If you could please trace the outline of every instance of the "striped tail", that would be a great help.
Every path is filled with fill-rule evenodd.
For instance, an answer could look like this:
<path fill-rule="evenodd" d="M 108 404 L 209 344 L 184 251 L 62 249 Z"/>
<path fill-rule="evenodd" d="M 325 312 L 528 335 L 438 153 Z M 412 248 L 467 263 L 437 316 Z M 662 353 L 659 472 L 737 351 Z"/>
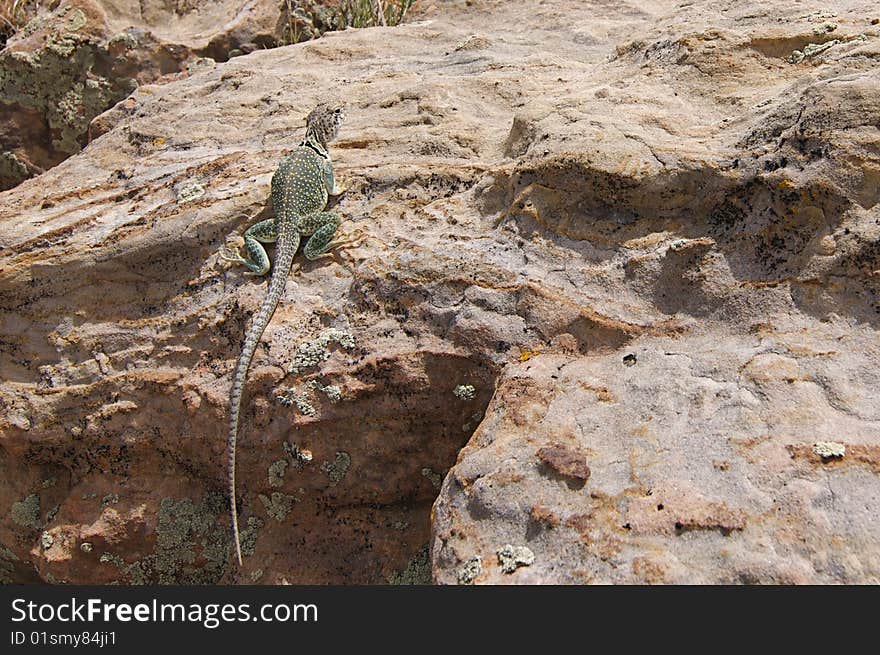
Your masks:
<path fill-rule="evenodd" d="M 240 567 L 242 564 L 241 547 L 237 513 L 235 468 L 236 460 L 236 443 L 242 393 L 248 370 L 257 345 L 276 308 L 285 286 L 300 239 L 299 234 L 295 232 L 291 235 L 282 230 L 278 236 L 275 261 L 266 296 L 248 331 L 235 371 L 230 396 L 229 430 L 227 444 L 228 470 L 228 482 L 233 533 L 236 555 Z"/>

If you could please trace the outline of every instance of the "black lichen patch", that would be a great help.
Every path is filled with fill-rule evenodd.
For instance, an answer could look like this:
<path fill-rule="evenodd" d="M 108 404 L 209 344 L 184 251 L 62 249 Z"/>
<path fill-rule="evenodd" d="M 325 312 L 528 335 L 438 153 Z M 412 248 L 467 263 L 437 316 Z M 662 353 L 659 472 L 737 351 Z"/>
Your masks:
<path fill-rule="evenodd" d="M 809 246 L 823 234 L 831 233 L 839 226 L 850 203 L 832 186 L 819 181 L 803 188 L 785 179 L 755 178 L 724 198 L 708 215 L 709 232 L 726 254 L 733 273 L 738 279 L 753 281 L 769 281 L 797 276 L 812 258 Z"/>

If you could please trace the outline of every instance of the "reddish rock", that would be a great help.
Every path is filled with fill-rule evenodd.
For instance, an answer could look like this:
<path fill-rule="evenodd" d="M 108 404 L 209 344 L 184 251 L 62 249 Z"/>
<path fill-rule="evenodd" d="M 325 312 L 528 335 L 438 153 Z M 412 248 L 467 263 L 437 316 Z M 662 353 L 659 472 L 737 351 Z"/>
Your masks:
<path fill-rule="evenodd" d="M 880 384 L 878 212 L 880 33 L 865 20 L 871 6 L 852 2 L 834 18 L 836 44 L 793 64 L 788 58 L 837 8 L 790 2 L 738 4 L 651 2 L 641 4 L 432 2 L 403 27 L 341 31 L 304 44 L 252 53 L 161 85 L 145 85 L 96 121 L 95 137 L 82 152 L 0 196 L 0 511 L 0 571 L 5 581 L 190 583 L 413 582 L 464 583 L 865 583 L 880 580 L 877 388 Z M 268 185 L 277 164 L 302 138 L 303 116 L 325 98 L 346 101 L 348 120 L 331 148 L 336 169 L 351 185 L 333 206 L 365 239 L 333 260 L 305 263 L 291 279 L 254 359 L 243 402 L 237 471 L 246 563 L 240 571 L 230 558 L 224 456 L 230 376 L 248 319 L 263 298 L 266 284 L 222 263 L 217 253 L 253 220 L 271 215 Z M 298 348 L 331 327 L 352 335 L 353 347 L 331 347 L 317 366 L 291 371 Z M 820 442 L 842 443 L 844 455 L 824 461 L 813 449 Z M 310 416 L 281 401 L 299 394 L 316 410 Z"/>
<path fill-rule="evenodd" d="M 590 478 L 590 470 L 586 458 L 583 454 L 576 452 L 565 446 L 557 443 L 538 449 L 537 454 L 540 461 L 560 476 L 571 478 L 582 485 Z"/>

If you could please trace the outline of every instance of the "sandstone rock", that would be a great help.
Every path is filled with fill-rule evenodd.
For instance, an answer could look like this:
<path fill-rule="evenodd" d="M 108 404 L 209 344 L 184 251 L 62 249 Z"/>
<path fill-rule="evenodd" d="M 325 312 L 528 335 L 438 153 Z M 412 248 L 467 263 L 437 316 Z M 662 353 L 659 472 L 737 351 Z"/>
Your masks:
<path fill-rule="evenodd" d="M 435 574 L 439 582 L 456 583 L 457 568 L 473 556 L 492 552 L 499 541 L 528 542 L 536 562 L 510 575 L 500 566 L 484 566 L 483 582 L 501 583 L 508 577 L 520 582 L 754 583 L 856 582 L 874 579 L 880 532 L 873 518 L 878 508 L 873 490 L 878 472 L 877 407 L 838 402 L 834 370 L 840 365 L 838 347 L 845 340 L 875 351 L 877 337 L 869 330 L 814 325 L 809 334 L 780 324 L 771 332 L 754 336 L 694 335 L 682 338 L 642 338 L 628 345 L 638 354 L 638 365 L 624 368 L 619 353 L 581 358 L 547 354 L 507 368 L 487 411 L 487 417 L 445 481 L 434 511 Z M 545 442 L 564 441 L 587 452 L 592 475 L 583 487 L 573 487 L 541 465 Z M 844 434 L 847 445 L 872 453 L 863 461 L 825 463 L 813 450 L 813 441 Z M 593 388 L 599 380 L 609 389 L 603 400 Z M 870 396 L 866 386 L 859 391 L 863 403 Z"/>
<path fill-rule="evenodd" d="M 75 582 L 401 582 L 423 578 L 429 545 L 433 580 L 442 583 L 723 582 L 876 582 L 880 577 L 880 405 L 878 152 L 880 35 L 869 3 L 645 3 L 639 7 L 587 2 L 441 2 L 425 3 L 404 26 L 332 33 L 309 43 L 253 53 L 161 86 L 144 87 L 101 117 L 102 133 L 79 154 L 0 196 L 0 370 L 0 503 L 1 571 L 7 580 Z M 268 214 L 268 182 L 277 163 L 301 138 L 302 118 L 319 99 L 345 99 L 349 118 L 332 150 L 337 169 L 352 184 L 335 208 L 368 238 L 335 261 L 307 262 L 291 280 L 257 355 L 246 387 L 238 467 L 246 554 L 244 571 L 232 566 L 225 513 L 225 428 L 229 380 L 249 314 L 260 304 L 266 285 L 222 264 L 216 254 L 231 233 Z M 312 343 L 329 327 L 353 335 L 353 349 L 327 342 L 327 356 L 290 373 L 301 344 Z M 277 400 L 291 388 L 316 410 L 312 416 Z M 794 64 L 790 53 L 833 38 L 840 42 Z M 846 456 L 824 459 L 813 451 L 817 442 L 840 443 Z M 529 564 L 498 558 L 508 544 Z M 338 387 L 336 402 L 320 390 Z"/>
<path fill-rule="evenodd" d="M 329 30 L 361 25 L 368 17 L 352 11 L 340 0 L 302 0 L 293 4 L 279 0 L 223 0 L 209 3 L 114 0 L 64 0 L 52 4 L 16 34 L 7 48 L 0 51 L 0 173 L 0 190 L 8 189 L 62 161 L 115 124 L 112 115 L 131 109 L 130 102 L 116 108 L 109 117 L 99 115 L 130 94 L 138 85 L 163 83 L 255 51 L 317 38 Z M 384 4 L 393 22 L 406 13 L 401 3 Z"/>
<path fill-rule="evenodd" d="M 27 177 L 37 174 L 79 151 L 84 144 L 102 133 L 100 124 L 89 132 L 90 120 L 130 94 L 139 85 L 166 81 L 214 63 L 210 60 L 226 61 L 235 48 L 273 47 L 284 24 L 280 3 L 267 0 L 251 1 L 225 0 L 208 4 L 196 2 L 170 3 L 150 1 L 136 3 L 124 0 L 64 0 L 43 11 L 14 36 L 0 53 L 0 170 L 0 189 L 9 189 Z"/>

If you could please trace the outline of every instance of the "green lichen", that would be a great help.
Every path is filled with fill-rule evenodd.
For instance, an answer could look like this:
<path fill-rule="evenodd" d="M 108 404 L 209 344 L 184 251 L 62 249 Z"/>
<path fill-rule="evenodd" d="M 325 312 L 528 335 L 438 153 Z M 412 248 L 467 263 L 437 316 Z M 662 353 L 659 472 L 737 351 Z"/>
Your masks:
<path fill-rule="evenodd" d="M 825 22 L 813 28 L 813 33 L 818 36 L 820 36 L 834 31 L 840 26 L 834 22 Z"/>
<path fill-rule="evenodd" d="M 129 94 L 129 89 L 117 87 L 105 78 L 87 78 L 95 63 L 95 55 L 93 46 L 59 38 L 48 42 L 46 48 L 29 57 L 7 57 L 0 59 L 0 101 L 9 104 L 16 103 L 39 110 L 46 118 L 51 131 L 53 147 L 62 153 L 73 154 L 79 151 L 91 119 Z"/>
<path fill-rule="evenodd" d="M 161 501 L 156 531 L 157 538 L 154 568 L 160 576 L 160 581 L 173 578 L 182 583 L 193 583 L 214 581 L 219 577 L 226 562 L 230 539 L 225 528 L 218 519 L 225 514 L 226 502 L 222 493 L 207 493 L 197 505 L 189 497 L 178 501 L 168 498 Z M 196 549 L 201 550 L 201 556 L 207 563 L 197 569 L 190 567 L 196 560 Z"/>
<path fill-rule="evenodd" d="M 46 479 L 41 482 L 41 486 L 44 490 L 55 486 L 57 482 L 57 478 L 53 476 Z"/>
<path fill-rule="evenodd" d="M 811 43 L 806 45 L 803 51 L 798 50 L 794 50 L 788 59 L 789 62 L 794 64 L 799 63 L 805 59 L 813 57 L 827 50 L 832 47 L 841 43 L 842 42 L 836 39 L 822 43 Z"/>
<path fill-rule="evenodd" d="M 108 46 L 115 46 L 122 43 L 127 50 L 135 47 L 138 45 L 138 40 L 135 33 L 127 31 L 113 36 L 109 39 Z"/>
<path fill-rule="evenodd" d="M 11 510 L 11 517 L 14 523 L 21 526 L 36 529 L 42 528 L 42 523 L 40 517 L 40 497 L 36 494 L 31 494 L 23 500 L 13 503 Z"/>
<path fill-rule="evenodd" d="M 54 542 L 54 537 L 48 532 L 44 531 L 41 536 L 41 546 L 43 550 L 47 550 L 53 546 Z"/>
<path fill-rule="evenodd" d="M 86 25 L 87 19 L 81 9 L 76 9 L 69 19 L 67 27 L 68 31 L 77 31 Z"/>
<path fill-rule="evenodd" d="M 258 496 L 270 518 L 274 519 L 279 523 L 284 521 L 294 505 L 300 498 L 279 492 L 272 492 L 271 497 L 261 494 Z"/>
<path fill-rule="evenodd" d="M 0 545 L 0 584 L 10 584 L 14 582 L 15 564 L 19 559 L 14 552 L 1 543 Z"/>
<path fill-rule="evenodd" d="M 334 385 L 324 386 L 320 381 L 312 379 L 305 383 L 302 387 L 303 391 L 301 392 L 294 387 L 289 388 L 276 396 L 277 400 L 282 404 L 286 406 L 290 406 L 295 405 L 302 415 L 311 416 L 315 415 L 317 411 L 311 402 L 311 398 L 316 390 L 325 394 L 332 403 L 338 402 L 342 397 L 341 387 Z"/>
<path fill-rule="evenodd" d="M 510 544 L 506 544 L 496 552 L 499 564 L 504 574 L 511 574 L 517 570 L 520 566 L 529 566 L 535 562 L 535 554 L 528 547 L 522 546 L 514 546 Z"/>
<path fill-rule="evenodd" d="M 298 392 L 297 389 L 292 387 L 284 391 L 275 397 L 282 405 L 289 406 L 295 405 L 300 413 L 306 416 L 313 416 L 318 412 L 311 403 L 307 394 Z"/>
<path fill-rule="evenodd" d="M 176 193 L 177 197 L 176 204 L 183 204 L 197 199 L 205 194 L 205 190 L 203 186 L 195 181 L 184 185 L 177 189 Z"/>
<path fill-rule="evenodd" d="M 109 505 L 119 503 L 119 498 L 118 494 L 112 493 L 104 496 L 101 502 L 103 508 Z"/>
<path fill-rule="evenodd" d="M 284 477 L 288 464 L 287 460 L 282 459 L 272 463 L 268 469 L 268 481 L 270 486 L 278 488 L 282 486 L 284 482 Z"/>
<path fill-rule="evenodd" d="M 812 448 L 813 452 L 824 460 L 833 459 L 839 459 L 844 457 L 846 453 L 846 449 L 845 444 L 839 442 L 824 441 L 820 442 L 816 442 Z"/>
<path fill-rule="evenodd" d="M 457 579 L 459 584 L 464 585 L 472 584 L 475 579 L 482 573 L 482 560 L 480 556 L 473 556 L 458 570 Z"/>
<path fill-rule="evenodd" d="M 340 387 L 335 385 L 324 386 L 321 390 L 328 398 L 333 403 L 337 402 L 341 399 L 342 395 Z"/>
<path fill-rule="evenodd" d="M 146 585 L 151 583 L 150 571 L 145 565 L 145 561 L 137 561 L 127 566 L 125 570 L 129 584 L 136 585 Z"/>
<path fill-rule="evenodd" d="M 475 397 L 476 393 L 475 387 L 472 385 L 458 385 L 453 389 L 453 394 L 457 397 L 463 400 L 471 400 Z"/>
<path fill-rule="evenodd" d="M 803 51 L 805 57 L 811 57 L 821 53 L 840 43 L 837 39 L 819 44 L 808 44 Z"/>
<path fill-rule="evenodd" d="M 355 346 L 355 338 L 351 333 L 334 328 L 329 328 L 322 331 L 315 339 L 302 343 L 298 346 L 292 363 L 289 368 L 290 373 L 298 374 L 305 369 L 315 366 L 328 359 L 331 354 L 327 347 L 332 343 L 337 343 L 346 350 L 352 350 Z"/>
<path fill-rule="evenodd" d="M 110 563 L 115 565 L 120 568 L 126 567 L 125 561 L 119 556 L 109 552 L 103 552 L 99 559 L 100 563 Z"/>
<path fill-rule="evenodd" d="M 431 566 L 428 546 L 426 545 L 413 556 L 403 570 L 394 573 L 388 578 L 388 583 L 394 585 L 432 585 Z"/>
<path fill-rule="evenodd" d="M 302 396 L 296 396 L 294 400 L 298 410 L 305 416 L 312 416 L 316 414 L 316 410 L 307 399 Z"/>
<path fill-rule="evenodd" d="M 343 451 L 337 451 L 333 463 L 325 461 L 320 469 L 330 477 L 331 486 L 336 486 L 346 475 L 351 465 L 351 458 L 349 454 Z"/>
<path fill-rule="evenodd" d="M 259 534 L 259 530 L 264 526 L 264 522 L 259 518 L 251 516 L 247 521 L 247 525 L 245 529 L 241 530 L 240 535 L 241 548 L 243 555 L 249 556 L 254 554 L 257 538 Z"/>
<path fill-rule="evenodd" d="M 221 519 L 226 513 L 227 506 L 224 494 L 212 492 L 204 495 L 197 504 L 188 498 L 177 500 L 167 497 L 160 502 L 156 528 L 156 547 L 152 554 L 129 564 L 116 554 L 104 553 L 99 560 L 117 565 L 128 584 L 213 584 L 218 581 L 229 558 L 231 541 Z"/>
<path fill-rule="evenodd" d="M 54 149 L 68 155 L 79 151 L 92 119 L 129 94 L 133 88 L 131 79 L 112 79 L 99 75 L 95 69 L 100 50 L 100 45 L 77 33 L 86 23 L 86 16 L 78 9 L 65 21 L 60 20 L 61 13 L 55 14 L 55 29 L 50 31 L 42 48 L 33 53 L 7 52 L 0 53 L 0 103 L 16 104 L 35 109 L 46 118 Z"/>
<path fill-rule="evenodd" d="M 19 160 L 15 153 L 8 151 L 4 151 L 0 153 L 0 189 L 12 188 L 29 176 L 29 172 L 27 166 Z"/>
<path fill-rule="evenodd" d="M 435 489 L 439 489 L 442 483 L 443 479 L 443 475 L 435 472 L 431 469 L 426 467 L 421 469 L 422 476 L 429 480 Z"/>

